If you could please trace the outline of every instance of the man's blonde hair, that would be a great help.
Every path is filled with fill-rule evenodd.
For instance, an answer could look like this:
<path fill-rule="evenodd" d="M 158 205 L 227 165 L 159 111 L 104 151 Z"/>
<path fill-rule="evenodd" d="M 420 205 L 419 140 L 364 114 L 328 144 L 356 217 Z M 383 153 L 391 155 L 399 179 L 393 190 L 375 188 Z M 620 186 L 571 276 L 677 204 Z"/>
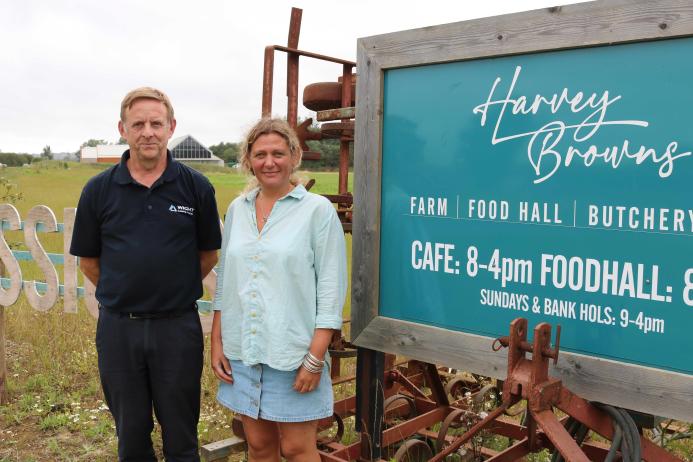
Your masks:
<path fill-rule="evenodd" d="M 171 123 L 174 119 L 174 111 L 170 100 L 166 94 L 159 90 L 151 87 L 140 87 L 129 92 L 124 98 L 121 103 L 120 119 L 124 124 L 125 120 L 125 114 L 128 109 L 130 109 L 135 101 L 141 99 L 151 99 L 159 101 L 166 107 L 168 114 L 168 122 Z"/>
<path fill-rule="evenodd" d="M 251 177 L 245 189 L 247 191 L 256 187 L 258 183 L 251 168 L 250 155 L 254 143 L 260 136 L 274 133 L 282 137 L 286 142 L 292 158 L 296 160 L 294 171 L 300 166 L 303 152 L 298 138 L 295 132 L 285 120 L 274 118 L 262 118 L 249 130 L 240 147 L 239 163 L 242 171 L 251 175 Z M 289 180 L 291 184 L 296 185 L 300 183 L 301 179 L 293 172 Z"/>

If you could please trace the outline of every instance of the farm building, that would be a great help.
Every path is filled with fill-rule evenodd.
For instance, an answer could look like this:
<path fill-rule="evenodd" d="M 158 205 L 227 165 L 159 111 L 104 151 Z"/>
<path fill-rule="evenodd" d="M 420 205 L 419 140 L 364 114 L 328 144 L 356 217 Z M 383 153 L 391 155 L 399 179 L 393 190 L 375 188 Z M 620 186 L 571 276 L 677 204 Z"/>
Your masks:
<path fill-rule="evenodd" d="M 175 159 L 184 162 L 197 162 L 223 166 L 224 164 L 223 160 L 214 155 L 209 149 L 190 135 L 186 135 L 169 140 L 168 147 Z M 118 163 L 124 151 L 128 149 L 127 145 L 122 144 L 120 145 L 99 145 L 95 147 L 83 147 L 81 150 L 81 162 L 86 163 Z"/>

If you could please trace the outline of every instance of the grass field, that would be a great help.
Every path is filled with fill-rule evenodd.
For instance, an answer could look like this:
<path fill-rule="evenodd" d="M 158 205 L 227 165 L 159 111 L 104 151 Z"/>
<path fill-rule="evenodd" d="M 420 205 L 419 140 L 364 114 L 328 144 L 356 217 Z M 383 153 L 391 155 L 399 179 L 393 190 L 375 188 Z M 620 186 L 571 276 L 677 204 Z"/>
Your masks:
<path fill-rule="evenodd" d="M 21 296 L 19 302 L 5 310 L 9 402 L 0 408 L 0 462 L 61 461 L 116 461 L 116 445 L 113 422 L 103 401 L 98 377 L 94 341 L 95 321 L 82 306 L 78 314 L 64 314 L 60 303 L 45 314 L 33 310 Z M 56 162 L 47 162 L 24 168 L 8 168 L 0 171 L 24 195 L 23 199 L 15 204 L 23 220 L 30 208 L 38 204 L 48 205 L 55 213 L 58 221 L 62 222 L 64 207 L 76 207 L 81 188 L 88 179 L 102 170 L 103 166 Z M 217 382 L 208 367 L 206 357 L 203 378 L 202 414 L 198 429 L 202 445 L 230 437 L 231 414 L 216 403 L 214 398 Z M 205 173 L 215 186 L 220 214 L 224 214 L 228 204 L 243 188 L 246 179 L 233 169 L 204 168 Z M 337 174 L 328 172 L 312 173 L 306 172 L 303 177 L 316 179 L 315 193 L 336 193 Z M 693 461 L 693 445 L 689 437 L 668 443 L 668 448 L 686 461 Z M 62 252 L 62 236 L 41 234 L 42 243 L 50 252 Z M 21 264 L 24 279 L 42 279 L 41 275 L 34 263 L 26 262 Z M 9 232 L 5 236 L 18 248 L 22 248 L 23 235 Z M 690 424 L 674 422 L 668 424 L 675 427 L 680 435 L 693 429 Z M 154 431 L 156 446 L 160 448 L 158 431 Z M 530 460 L 549 460 L 544 454 Z M 347 240 L 350 257 L 351 239 L 348 235 Z M 347 300 L 345 316 L 351 311 Z M 58 274 L 62 277 L 62 268 L 57 266 Z"/>

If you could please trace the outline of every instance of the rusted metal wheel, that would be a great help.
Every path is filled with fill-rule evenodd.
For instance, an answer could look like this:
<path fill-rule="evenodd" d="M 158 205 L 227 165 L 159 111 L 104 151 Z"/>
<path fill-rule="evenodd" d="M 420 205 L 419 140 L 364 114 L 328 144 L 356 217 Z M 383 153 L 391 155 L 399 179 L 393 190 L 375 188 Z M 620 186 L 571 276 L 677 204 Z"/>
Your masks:
<path fill-rule="evenodd" d="M 417 415 L 416 406 L 414 400 L 409 396 L 401 394 L 395 394 L 386 399 L 383 404 L 384 421 L 386 425 L 392 425 L 396 418 L 405 419 L 409 419 L 414 417 Z M 406 403 L 408 406 L 408 412 L 401 414 L 399 413 L 395 414 L 394 412 L 402 402 Z"/>
<path fill-rule="evenodd" d="M 409 439 L 402 444 L 395 453 L 394 458 L 395 462 L 423 462 L 428 460 L 433 457 L 433 452 L 427 443 L 418 439 Z"/>
<path fill-rule="evenodd" d="M 463 398 L 466 392 L 474 392 L 479 388 L 478 383 L 469 381 L 462 377 L 457 376 L 453 378 L 446 383 L 445 388 L 446 393 L 452 397 L 453 401 Z"/>
<path fill-rule="evenodd" d="M 477 393 L 473 394 L 473 400 L 476 404 L 481 406 L 481 410 L 487 411 L 495 408 L 499 406 L 501 402 L 499 391 L 495 385 L 491 384 L 487 384 L 478 391 Z"/>
<path fill-rule="evenodd" d="M 446 416 L 446 417 L 441 425 L 436 442 L 436 447 L 438 451 L 442 450 L 446 444 L 446 439 L 445 439 L 450 428 L 459 428 L 463 425 L 460 419 L 465 416 L 467 412 L 466 410 L 456 409 Z"/>
<path fill-rule="evenodd" d="M 440 430 L 438 432 L 438 437 L 436 440 L 436 449 L 441 452 L 446 445 L 447 447 L 447 442 L 445 438 L 451 428 L 465 428 L 465 430 L 472 427 L 478 420 L 473 413 L 465 409 L 456 409 L 447 415 L 440 426 Z M 466 418 L 471 417 L 471 420 Z"/>
<path fill-rule="evenodd" d="M 342 84 L 339 82 L 319 82 L 305 86 L 303 94 L 303 105 L 308 109 L 315 111 L 319 111 L 342 108 Z M 355 79 L 352 80 L 351 97 L 351 102 L 347 107 L 355 106 Z"/>
<path fill-rule="evenodd" d="M 337 426 L 337 430 L 334 436 L 330 437 L 331 436 L 319 436 L 318 441 L 321 444 L 326 445 L 332 443 L 341 441 L 344 434 L 345 429 L 343 420 L 337 413 L 333 413 L 333 418 Z"/>

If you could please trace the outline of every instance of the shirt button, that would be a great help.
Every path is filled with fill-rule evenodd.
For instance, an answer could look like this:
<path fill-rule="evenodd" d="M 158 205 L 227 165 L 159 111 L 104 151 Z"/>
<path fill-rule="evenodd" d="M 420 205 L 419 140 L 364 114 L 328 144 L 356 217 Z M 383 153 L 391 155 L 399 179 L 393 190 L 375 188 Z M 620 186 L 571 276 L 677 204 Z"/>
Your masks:
<path fill-rule="evenodd" d="M 254 334 L 252 335 L 256 334 L 256 329 L 254 328 L 252 329 L 251 330 L 251 334 Z"/>
<path fill-rule="evenodd" d="M 252 298 L 256 298 L 256 294 L 254 291 L 251 295 Z"/>
<path fill-rule="evenodd" d="M 258 382 L 254 382 L 253 385 L 256 388 L 260 388 L 260 383 Z"/>
<path fill-rule="evenodd" d="M 258 273 L 254 272 L 253 271 L 252 276 L 254 279 L 257 278 L 257 274 Z"/>
<path fill-rule="evenodd" d="M 256 317 L 256 313 L 255 312 L 251 312 L 251 317 L 254 318 Z"/>
<path fill-rule="evenodd" d="M 259 257 L 257 256 L 259 255 L 255 255 L 254 257 L 253 255 L 253 260 L 257 261 Z"/>
<path fill-rule="evenodd" d="M 149 205 L 147 206 L 148 210 L 151 210 L 153 208 L 151 207 L 153 206 Z"/>

